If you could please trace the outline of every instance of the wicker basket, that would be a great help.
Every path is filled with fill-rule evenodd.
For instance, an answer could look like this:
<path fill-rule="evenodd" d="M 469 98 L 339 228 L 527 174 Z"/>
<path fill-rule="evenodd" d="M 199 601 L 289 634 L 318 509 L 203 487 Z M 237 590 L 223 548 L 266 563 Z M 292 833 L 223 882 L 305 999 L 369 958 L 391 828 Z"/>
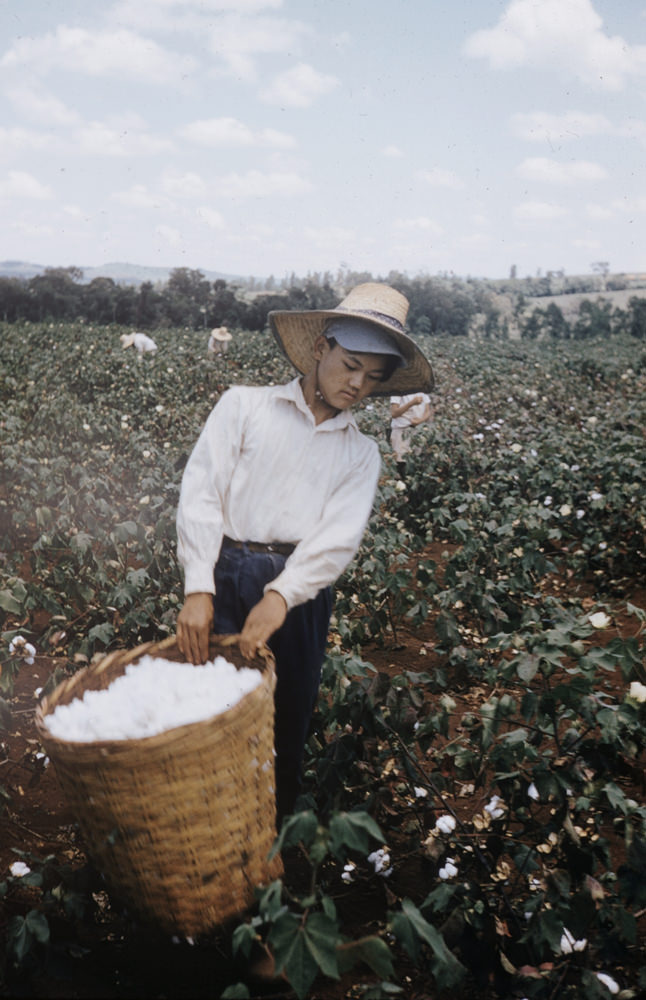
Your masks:
<path fill-rule="evenodd" d="M 169 932 L 193 937 L 246 910 L 254 898 L 254 887 L 268 883 L 283 872 L 279 854 L 270 862 L 267 857 L 275 837 L 275 811 L 273 737 L 274 660 L 267 648 L 252 662 L 244 660 L 233 637 L 214 636 L 210 645 L 210 659 L 220 654 L 237 666 L 256 666 L 262 673 L 261 683 L 228 710 L 211 718 L 145 738 L 84 743 L 59 740 L 47 730 L 47 716 L 59 704 L 66 704 L 90 690 L 103 690 L 143 654 L 183 662 L 174 638 L 111 654 L 60 684 L 36 711 L 36 727 L 76 817 L 89 854 L 114 893 L 139 916 Z"/>

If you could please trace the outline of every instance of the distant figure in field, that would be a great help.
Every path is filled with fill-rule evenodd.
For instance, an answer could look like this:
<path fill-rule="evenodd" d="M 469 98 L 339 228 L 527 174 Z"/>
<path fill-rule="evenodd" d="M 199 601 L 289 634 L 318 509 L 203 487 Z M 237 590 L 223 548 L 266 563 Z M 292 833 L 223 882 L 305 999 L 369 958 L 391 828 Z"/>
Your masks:
<path fill-rule="evenodd" d="M 157 345 L 152 338 L 141 332 L 134 332 L 130 334 L 123 334 L 120 338 L 121 344 L 124 349 L 129 347 L 134 346 L 139 356 L 145 353 L 155 353 L 157 350 Z"/>
<path fill-rule="evenodd" d="M 400 476 L 403 476 L 405 469 L 405 456 L 411 449 L 410 439 L 413 428 L 429 420 L 431 413 L 431 403 L 430 398 L 426 392 L 401 396 L 391 396 L 391 443 Z"/>
<path fill-rule="evenodd" d="M 227 353 L 229 343 L 232 339 L 232 336 L 225 325 L 220 327 L 212 329 L 207 346 L 207 352 L 217 355 L 223 355 Z"/>

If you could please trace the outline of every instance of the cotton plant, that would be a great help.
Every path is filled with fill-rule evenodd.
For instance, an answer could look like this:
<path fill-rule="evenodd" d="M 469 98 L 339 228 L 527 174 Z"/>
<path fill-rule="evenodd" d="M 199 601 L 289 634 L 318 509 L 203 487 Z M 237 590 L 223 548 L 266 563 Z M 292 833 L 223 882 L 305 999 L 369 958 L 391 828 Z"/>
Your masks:
<path fill-rule="evenodd" d="M 441 880 L 446 881 L 458 875 L 458 869 L 453 858 L 449 858 L 447 857 L 443 866 L 438 871 L 438 875 Z"/>
<path fill-rule="evenodd" d="M 9 645 L 9 654 L 21 659 L 28 665 L 33 664 L 36 654 L 36 648 L 21 635 L 16 635 L 11 641 Z"/>
<path fill-rule="evenodd" d="M 579 939 L 575 939 L 574 935 L 566 928 L 564 928 L 560 941 L 560 950 L 562 954 L 571 954 L 575 952 L 580 952 L 584 951 L 588 944 L 587 939 L 583 938 Z"/>
<path fill-rule="evenodd" d="M 393 871 L 390 855 L 388 848 L 385 846 L 370 853 L 366 859 L 373 869 L 373 873 L 384 878 L 389 878 Z M 352 861 L 347 861 L 341 874 L 341 880 L 347 884 L 351 884 L 355 881 L 355 877 L 360 874 L 357 864 Z"/>

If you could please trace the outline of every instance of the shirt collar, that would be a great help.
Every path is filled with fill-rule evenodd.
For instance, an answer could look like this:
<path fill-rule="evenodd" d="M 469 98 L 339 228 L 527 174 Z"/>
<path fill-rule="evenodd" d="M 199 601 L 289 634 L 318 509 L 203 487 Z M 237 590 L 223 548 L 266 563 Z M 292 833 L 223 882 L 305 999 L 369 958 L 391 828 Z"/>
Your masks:
<path fill-rule="evenodd" d="M 289 382 L 277 387 L 275 392 L 276 398 L 284 399 L 291 402 L 313 422 L 314 417 L 304 397 L 300 382 L 300 375 Z M 316 425 L 316 429 L 322 431 L 344 429 L 349 426 L 358 429 L 353 413 L 349 409 L 340 411 L 334 416 Z"/>

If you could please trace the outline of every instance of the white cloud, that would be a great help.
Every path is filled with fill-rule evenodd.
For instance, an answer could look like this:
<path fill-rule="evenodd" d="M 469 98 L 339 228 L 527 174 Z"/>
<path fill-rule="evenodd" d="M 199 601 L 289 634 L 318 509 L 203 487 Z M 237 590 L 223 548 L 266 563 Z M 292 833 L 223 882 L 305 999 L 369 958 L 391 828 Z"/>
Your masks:
<path fill-rule="evenodd" d="M 525 159 L 518 167 L 518 174 L 526 179 L 554 184 L 571 184 L 586 181 L 594 181 L 606 179 L 608 175 L 606 170 L 598 164 L 589 161 L 575 160 L 563 163 L 548 158 L 539 157 Z"/>
<path fill-rule="evenodd" d="M 211 147 L 241 147 L 258 145 L 285 149 L 294 147 L 296 143 L 292 136 L 274 129 L 266 128 L 255 134 L 248 126 L 234 118 L 226 117 L 194 121 L 180 129 L 180 133 L 183 137 L 200 145 Z"/>
<path fill-rule="evenodd" d="M 330 248 L 337 249 L 340 255 L 343 256 L 341 248 L 346 247 L 350 244 L 354 243 L 357 235 L 355 229 L 336 226 L 329 226 L 327 227 L 305 227 L 304 232 L 305 237 L 318 247 L 325 249 Z"/>
<path fill-rule="evenodd" d="M 495 28 L 477 31 L 467 39 L 463 50 L 468 56 L 487 59 L 491 68 L 508 70 L 535 65 L 546 70 L 556 68 L 566 74 L 579 76 L 587 83 L 603 89 L 621 90 L 631 77 L 646 75 L 646 45 L 633 46 L 619 36 L 610 36 L 604 32 L 602 19 L 588 0 L 511 0 Z"/>
<path fill-rule="evenodd" d="M 318 98 L 330 92 L 338 86 L 339 80 L 334 76 L 320 73 L 312 67 L 303 62 L 278 75 L 267 89 L 261 93 L 261 99 L 267 103 L 291 107 L 308 107 Z"/>
<path fill-rule="evenodd" d="M 162 191 L 169 196 L 191 199 L 205 197 L 207 193 L 207 185 L 201 176 L 194 172 L 190 172 L 180 173 L 173 170 L 168 170 L 163 176 L 161 182 Z"/>
<path fill-rule="evenodd" d="M 155 232 L 162 240 L 164 242 L 173 247 L 176 247 L 180 245 L 182 241 L 182 237 L 181 232 L 173 227 L 163 224 L 161 224 L 155 227 Z"/>
<path fill-rule="evenodd" d="M 12 199 L 17 198 L 40 201 L 53 199 L 53 195 L 50 187 L 42 184 L 28 172 L 15 170 L 8 172 L 6 179 L 0 179 L 0 198 Z"/>
<path fill-rule="evenodd" d="M 54 233 L 54 229 L 47 224 L 33 223 L 21 221 L 11 223 L 10 229 L 24 236 L 34 238 L 51 237 Z"/>
<path fill-rule="evenodd" d="M 528 201 L 518 204 L 514 209 L 514 215 L 516 219 L 522 222 L 549 222 L 563 217 L 567 214 L 567 210 L 561 206 L 551 203 L 535 201 Z"/>
<path fill-rule="evenodd" d="M 457 190 L 464 187 L 462 180 L 452 171 L 437 167 L 427 170 L 418 171 L 418 177 L 432 186 L 437 187 L 443 187 Z"/>
<path fill-rule="evenodd" d="M 394 225 L 395 229 L 410 231 L 420 231 L 437 235 L 441 235 L 444 231 L 443 227 L 433 220 L 425 216 L 419 216 L 414 218 L 402 219 L 395 220 Z"/>
<path fill-rule="evenodd" d="M 512 116 L 511 123 L 514 134 L 527 141 L 553 143 L 579 139 L 585 136 L 604 134 L 612 132 L 614 128 L 607 117 L 601 114 L 571 111 L 560 114 L 553 114 L 538 111 L 529 113 L 518 113 Z"/>
<path fill-rule="evenodd" d="M 177 33 L 202 33 L 213 24 L 214 17 L 220 17 L 227 13 L 252 14 L 267 9 L 277 9 L 281 7 L 283 0 L 225 0 L 139 0 L 135 3 L 131 0 L 118 0 L 107 9 L 106 14 L 110 22 L 121 26 L 126 25 L 139 30 L 144 29 L 148 31 L 153 24 L 156 32 Z"/>
<path fill-rule="evenodd" d="M 299 196 L 310 192 L 314 189 L 312 183 L 294 172 L 276 172 L 266 173 L 256 170 L 250 170 L 243 174 L 233 173 L 218 177 L 215 181 L 213 187 L 213 193 L 220 196 L 236 198 L 262 198 Z"/>
<path fill-rule="evenodd" d="M 9 157 L 24 151 L 33 152 L 43 152 L 56 147 L 58 141 L 49 134 L 19 127 L 7 129 L 0 127 L 0 158 L 8 159 Z"/>
<path fill-rule="evenodd" d="M 617 199 L 612 202 L 612 207 L 625 214 L 632 215 L 639 213 L 646 212 L 646 197 L 644 196 L 632 198 Z"/>
<path fill-rule="evenodd" d="M 132 208 L 153 209 L 159 209 L 162 207 L 168 207 L 170 203 L 167 199 L 151 192 L 145 185 L 135 184 L 126 191 L 114 192 L 111 196 L 112 200 Z"/>
<path fill-rule="evenodd" d="M 85 29 L 60 25 L 55 32 L 38 38 L 24 37 L 16 40 L 0 61 L 2 67 L 40 75 L 55 71 L 78 72 L 92 77 L 115 76 L 124 79 L 139 79 L 158 84 L 168 84 L 170 79 L 176 79 L 192 71 L 197 63 L 192 57 L 177 55 L 166 51 L 152 40 L 123 29 L 110 32 L 90 32 Z"/>
<path fill-rule="evenodd" d="M 46 123 L 48 127 L 57 126 L 71 126 L 79 122 L 80 118 L 79 114 L 67 107 L 65 103 L 51 94 L 21 86 L 6 90 L 6 96 L 20 113 L 38 121 Z"/>
<path fill-rule="evenodd" d="M 243 12 L 226 13 L 217 19 L 210 35 L 209 46 L 211 53 L 222 60 L 230 73 L 243 80 L 252 80 L 256 78 L 256 57 L 270 54 L 293 53 L 298 50 L 301 36 L 309 31 L 302 22 L 281 18 L 257 16 L 251 17 L 245 16 Z"/>
<path fill-rule="evenodd" d="M 224 218 L 221 213 L 207 206 L 202 206 L 197 209 L 198 218 L 202 220 L 209 228 L 217 230 L 223 230 L 225 227 L 225 223 Z"/>
<path fill-rule="evenodd" d="M 84 154 L 93 155 L 127 157 L 145 155 L 155 155 L 172 149 L 172 144 L 168 139 L 152 136 L 143 132 L 140 128 L 124 125 L 121 129 L 116 129 L 105 123 L 99 122 L 90 122 L 76 132 L 76 139 L 78 143 L 78 151 Z"/>
<path fill-rule="evenodd" d="M 381 149 L 381 155 L 387 158 L 401 158 L 405 155 L 398 146 L 394 145 L 389 145 Z"/>
<path fill-rule="evenodd" d="M 581 249 L 595 251 L 601 248 L 602 245 L 600 240 L 594 239 L 576 238 L 571 240 L 571 245 L 576 248 Z"/>
<path fill-rule="evenodd" d="M 588 203 L 585 208 L 585 213 L 588 218 L 594 221 L 604 221 L 616 218 L 615 213 L 612 209 L 593 203 Z"/>

